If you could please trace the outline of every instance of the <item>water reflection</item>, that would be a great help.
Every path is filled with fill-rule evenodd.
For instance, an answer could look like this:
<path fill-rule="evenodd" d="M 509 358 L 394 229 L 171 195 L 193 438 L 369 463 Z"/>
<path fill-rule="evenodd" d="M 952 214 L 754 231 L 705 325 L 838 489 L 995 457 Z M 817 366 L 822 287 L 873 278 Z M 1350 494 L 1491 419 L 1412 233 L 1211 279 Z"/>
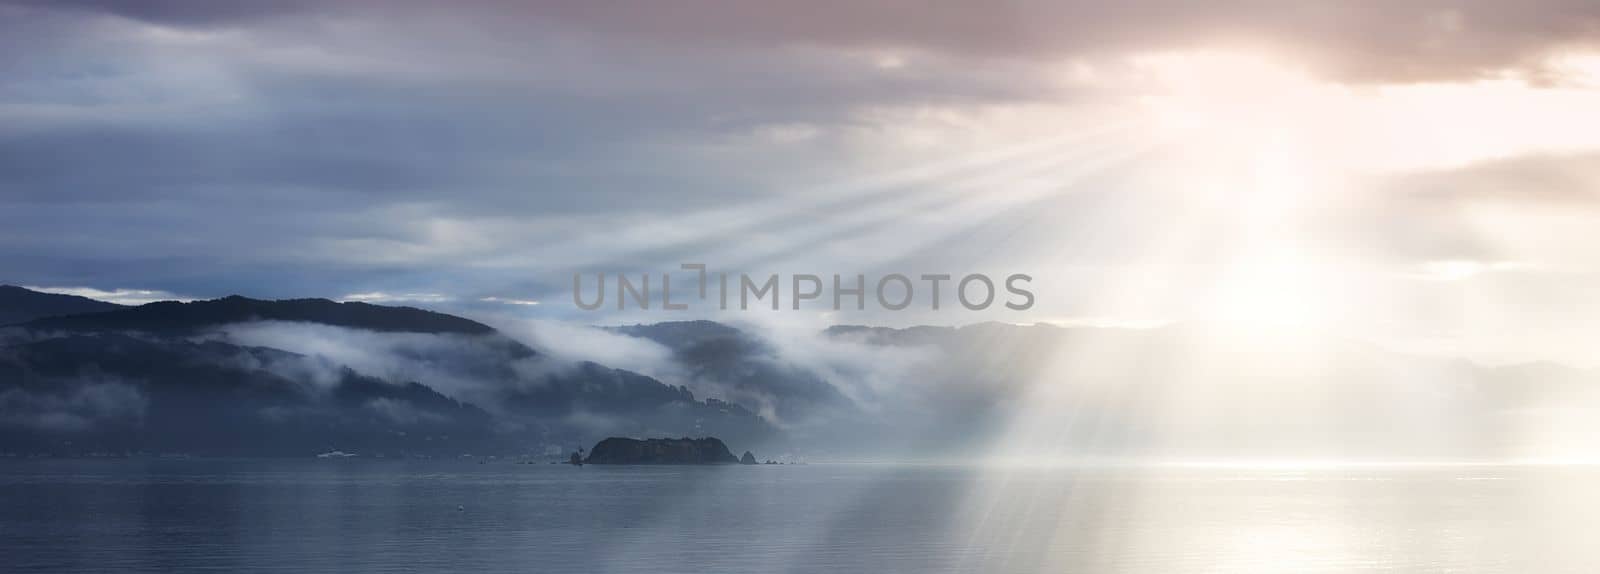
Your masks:
<path fill-rule="evenodd" d="M 1284 469 L 1136 467 L 1059 468 L 855 465 L 728 467 L 583 467 L 432 461 L 11 461 L 0 464 L 0 536 L 10 571 L 173 571 L 218 570 L 337 571 L 836 572 L 1351 572 L 1586 572 L 1600 555 L 1589 541 L 1600 518 L 1600 498 L 1588 487 L 1600 474 L 1591 467 L 1454 466 Z"/>

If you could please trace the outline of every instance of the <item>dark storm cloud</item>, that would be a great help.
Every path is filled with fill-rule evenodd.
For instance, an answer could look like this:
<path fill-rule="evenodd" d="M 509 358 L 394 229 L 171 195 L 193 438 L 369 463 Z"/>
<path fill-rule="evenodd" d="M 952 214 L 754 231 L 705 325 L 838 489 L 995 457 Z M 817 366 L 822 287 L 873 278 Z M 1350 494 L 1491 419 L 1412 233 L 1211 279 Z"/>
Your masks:
<path fill-rule="evenodd" d="M 956 53 L 1031 58 L 1056 58 L 1115 50 L 1181 48 L 1212 42 L 1263 43 L 1317 59 L 1328 73 L 1345 78 L 1403 80 L 1472 76 L 1503 68 L 1525 65 L 1550 47 L 1600 40 L 1600 7 L 1586 0 L 1541 0 L 1525 2 L 1426 0 L 1419 1 L 1291 2 L 1264 0 L 1193 2 L 1174 0 L 1097 1 L 931 2 L 908 0 L 865 2 L 841 0 L 796 3 L 719 0 L 688 0 L 663 2 L 539 2 L 524 9 L 530 17 L 554 19 L 612 33 L 685 41 L 729 42 L 759 45 L 798 43 L 838 46 L 908 46 Z"/>
<path fill-rule="evenodd" d="M 279 0 L 267 2 L 240 0 L 11 0 L 7 3 L 28 6 L 46 6 L 55 8 L 108 13 L 123 17 L 153 22 L 192 25 L 212 25 L 234 23 L 239 21 L 295 13 L 328 3 L 314 0 Z"/>
<path fill-rule="evenodd" d="M 0 167 L 11 175 L 10 190 L 34 201 L 105 195 L 94 180 L 115 171 L 122 197 L 180 193 L 178 188 L 236 184 L 321 187 L 331 191 L 380 191 L 390 194 L 470 194 L 492 188 L 485 200 L 535 196 L 544 206 L 613 205 L 615 198 L 573 202 L 572 186 L 594 196 L 652 185 L 670 193 L 674 186 L 706 188 L 705 182 L 671 173 L 676 166 L 641 147 L 737 134 L 768 123 L 845 122 L 851 109 L 887 102 L 1038 98 L 1039 87 L 1000 65 L 952 79 L 938 74 L 881 75 L 869 67 L 839 62 L 830 55 L 804 51 L 749 54 L 680 49 L 582 36 L 530 22 L 505 22 L 468 11 L 466 29 L 427 21 L 442 15 L 419 9 L 415 22 L 345 17 L 338 26 L 307 18 L 291 24 L 255 22 L 254 11 L 216 10 L 199 3 L 193 18 L 145 16 L 158 22 L 221 30 L 215 34 L 101 22 L 77 23 L 56 10 L 24 10 L 9 28 L 20 47 L 37 24 L 48 29 L 29 57 L 6 65 L 7 119 L 24 129 L 0 135 Z M 172 3 L 155 14 L 183 12 L 186 4 Z M 674 201 L 694 201 L 693 194 L 679 194 Z"/>
<path fill-rule="evenodd" d="M 1551 48 L 1600 41 L 1600 8 L 1588 0 L 1540 0 L 1513 3 L 1490 0 L 1445 0 L 1324 2 L 1135 0 L 1126 2 L 1033 0 L 1005 2 L 930 2 L 914 0 L 783 2 L 745 2 L 734 0 L 676 0 L 653 2 L 536 0 L 531 2 L 478 1 L 452 4 L 451 12 L 497 15 L 525 25 L 556 23 L 625 37 L 654 39 L 676 44 L 773 46 L 795 44 L 841 47 L 908 47 L 955 54 L 1048 59 L 1110 51 L 1179 48 L 1212 42 L 1264 43 L 1315 59 L 1330 73 L 1344 78 L 1402 80 L 1472 76 L 1528 64 Z M 218 2 L 171 0 L 129 2 L 84 0 L 55 4 L 161 23 L 194 26 L 240 25 L 268 16 L 319 12 L 348 13 L 414 9 L 426 3 L 312 2 Z"/>
<path fill-rule="evenodd" d="M 472 267 L 484 258 L 555 243 L 573 232 L 601 229 L 561 222 L 573 216 L 621 219 L 619 212 L 690 210 L 763 191 L 711 168 L 727 138 L 742 138 L 768 124 L 850 123 L 851 110 L 887 103 L 1013 100 L 1037 97 L 1038 84 L 999 64 L 959 77 L 928 71 L 884 76 L 874 65 L 804 48 L 755 53 L 663 46 L 511 18 L 480 4 L 453 14 L 419 5 L 386 5 L 404 16 L 360 4 L 276 6 L 173 2 L 157 4 L 0 4 L 0 42 L 9 47 L 0 58 L 0 148 L 0 260 L 9 281 L 28 284 L 150 288 L 188 295 L 330 296 L 406 286 L 455 292 L 471 279 L 516 286 L 519 295 L 542 296 L 554 279 Z M 781 156 L 742 166 L 772 177 L 803 163 Z"/>

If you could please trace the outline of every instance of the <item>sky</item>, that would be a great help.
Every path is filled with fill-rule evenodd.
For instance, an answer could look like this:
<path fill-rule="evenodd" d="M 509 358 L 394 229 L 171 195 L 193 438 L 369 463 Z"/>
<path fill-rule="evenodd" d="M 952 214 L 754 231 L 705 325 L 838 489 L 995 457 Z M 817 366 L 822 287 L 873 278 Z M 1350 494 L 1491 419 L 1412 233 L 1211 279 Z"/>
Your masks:
<path fill-rule="evenodd" d="M 1600 330 L 1600 8 L 1587 0 L 1360 2 L 805 2 L 302 2 L 260 3 L 163 0 L 146 2 L 0 2 L 0 281 L 133 303 L 242 294 L 262 298 L 312 297 L 416 305 L 468 313 L 608 323 L 727 315 L 707 312 L 581 312 L 571 302 L 573 274 L 677 272 L 680 262 L 751 274 L 1030 274 L 1037 303 L 1030 309 L 833 312 L 825 307 L 733 315 L 742 320 L 806 323 L 962 324 L 986 320 L 1113 326 L 1226 321 L 1331 331 L 1406 349 L 1498 361 L 1553 360 L 1593 366 L 1587 346 Z"/>

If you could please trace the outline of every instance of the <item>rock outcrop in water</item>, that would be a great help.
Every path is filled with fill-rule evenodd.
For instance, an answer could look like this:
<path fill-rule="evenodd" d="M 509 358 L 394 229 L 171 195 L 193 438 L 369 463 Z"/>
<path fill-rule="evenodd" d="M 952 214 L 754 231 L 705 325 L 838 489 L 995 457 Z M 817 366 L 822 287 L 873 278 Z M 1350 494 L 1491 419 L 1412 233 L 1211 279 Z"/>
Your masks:
<path fill-rule="evenodd" d="M 745 451 L 740 460 L 740 464 L 749 465 L 754 465 L 758 464 L 757 460 L 750 451 Z"/>
<path fill-rule="evenodd" d="M 720 439 L 710 437 L 695 439 L 686 437 L 679 439 L 636 439 L 612 437 L 603 440 L 596 444 L 584 462 L 590 464 L 727 464 L 740 462 Z"/>

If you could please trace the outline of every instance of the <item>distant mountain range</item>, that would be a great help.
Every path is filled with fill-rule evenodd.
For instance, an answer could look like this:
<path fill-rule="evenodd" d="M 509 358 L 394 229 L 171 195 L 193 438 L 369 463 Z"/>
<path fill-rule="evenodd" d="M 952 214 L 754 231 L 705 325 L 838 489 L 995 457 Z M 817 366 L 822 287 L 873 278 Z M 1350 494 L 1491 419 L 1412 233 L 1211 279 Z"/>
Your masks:
<path fill-rule="evenodd" d="M 453 456 L 465 453 L 557 455 L 606 435 L 715 435 L 752 446 L 775 438 L 773 425 L 738 404 L 696 398 L 687 388 L 589 362 L 564 362 L 547 357 L 479 322 L 420 309 L 319 300 L 263 301 L 236 296 L 192 303 L 160 302 L 135 307 L 107 306 L 8 288 L 6 315 L 24 319 L 0 333 L 0 451 L 18 454 L 152 453 L 299 456 L 335 449 L 369 454 Z M 247 339 L 275 329 L 293 339 L 337 334 L 342 347 L 315 356 L 247 343 Z M 364 366 L 397 365 L 393 372 L 420 374 L 424 380 L 386 378 L 387 372 L 361 372 L 335 359 L 350 354 L 381 357 Z M 448 395 L 436 389 L 441 385 L 456 385 Z"/>
<path fill-rule="evenodd" d="M 25 326 L 33 329 L 90 330 L 134 330 L 166 334 L 185 334 L 220 325 L 257 321 L 306 322 L 382 332 L 450 333 L 476 335 L 487 335 L 495 332 L 489 326 L 456 316 L 408 307 L 390 307 L 357 302 L 336 302 L 324 299 L 308 299 L 265 301 L 236 296 L 220 299 L 185 303 L 171 301 L 159 302 L 128 308 L 113 305 L 107 308 L 44 315 L 27 322 Z"/>
<path fill-rule="evenodd" d="M 611 332 L 653 341 L 671 350 L 675 359 L 688 370 L 691 377 L 705 385 L 713 387 L 730 400 L 755 407 L 783 422 L 800 423 L 818 415 L 837 414 L 839 409 L 850 409 L 854 404 L 834 386 L 813 370 L 785 359 L 774 345 L 759 336 L 732 326 L 701 320 L 608 327 Z"/>
<path fill-rule="evenodd" d="M 1122 455 L 1501 458 L 1600 452 L 1600 377 L 1593 371 L 1543 363 L 1497 367 L 1389 352 L 1364 343 L 1308 334 L 1273 333 L 1236 341 L 1207 326 L 1183 325 L 1151 329 L 1071 328 L 984 323 L 960 327 L 837 326 L 794 340 L 759 330 L 703 320 L 607 327 L 594 345 L 621 344 L 620 336 L 662 351 L 645 354 L 667 364 L 629 363 L 654 377 L 533 347 L 483 323 L 435 311 L 313 299 L 266 301 L 241 297 L 129 307 L 8 287 L 0 289 L 0 315 L 15 320 L 0 329 L 0 454 L 177 453 L 201 455 L 309 456 L 329 450 L 388 456 L 531 455 L 556 459 L 603 437 L 719 437 L 734 449 L 850 458 L 976 457 L 1015 447 L 1034 455 Z"/>
<path fill-rule="evenodd" d="M 0 325 L 5 325 L 30 321 L 38 318 L 99 312 L 120 309 L 120 305 L 77 296 L 38 292 L 20 287 L 8 285 L 0 285 Z"/>
<path fill-rule="evenodd" d="M 295 364 L 307 358 L 277 350 L 102 332 L 49 338 L 4 347 L 0 353 L 0 452 L 65 454 L 146 452 L 221 455 L 243 454 L 277 456 L 307 455 L 337 447 L 359 452 L 432 453 L 471 452 L 497 442 L 490 415 L 482 409 L 450 399 L 419 383 L 396 384 L 337 367 L 332 384 L 320 385 L 295 376 Z"/>

